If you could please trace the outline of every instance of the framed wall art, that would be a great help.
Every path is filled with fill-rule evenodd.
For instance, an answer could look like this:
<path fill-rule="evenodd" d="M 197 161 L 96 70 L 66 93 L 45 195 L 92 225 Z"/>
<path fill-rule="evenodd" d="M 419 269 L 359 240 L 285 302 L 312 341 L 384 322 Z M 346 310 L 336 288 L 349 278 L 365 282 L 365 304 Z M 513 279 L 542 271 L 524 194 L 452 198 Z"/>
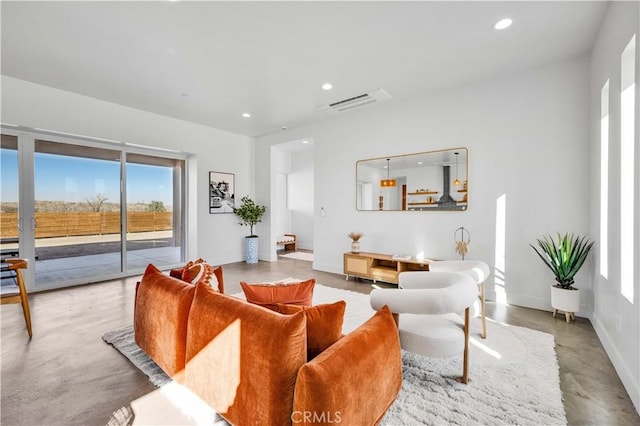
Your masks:
<path fill-rule="evenodd" d="M 210 182 L 209 187 L 209 210 L 210 214 L 233 213 L 233 209 L 235 206 L 235 183 L 234 174 L 230 173 L 218 172 L 209 171 L 209 178 Z"/>

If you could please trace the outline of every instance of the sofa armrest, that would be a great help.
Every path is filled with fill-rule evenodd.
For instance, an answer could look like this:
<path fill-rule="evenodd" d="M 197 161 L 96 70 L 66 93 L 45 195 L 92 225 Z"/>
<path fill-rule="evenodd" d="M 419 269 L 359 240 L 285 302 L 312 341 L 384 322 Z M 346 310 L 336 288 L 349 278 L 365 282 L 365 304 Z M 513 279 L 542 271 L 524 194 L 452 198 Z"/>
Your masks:
<path fill-rule="evenodd" d="M 187 329 L 187 321 L 196 287 L 164 274 L 150 263 L 136 289 L 136 296 L 134 308 L 134 328 L 136 344 L 146 353 L 170 376 L 179 381 L 185 366 L 185 360 Z"/>
<path fill-rule="evenodd" d="M 388 307 L 384 307 L 370 319 L 358 328 L 335 343 L 311 361 L 303 365 L 298 372 L 294 397 L 294 409 L 292 413 L 293 424 L 311 425 L 334 424 L 338 423 L 350 425 L 373 425 L 378 423 L 395 400 L 402 384 L 402 365 L 400 344 L 397 328 Z"/>

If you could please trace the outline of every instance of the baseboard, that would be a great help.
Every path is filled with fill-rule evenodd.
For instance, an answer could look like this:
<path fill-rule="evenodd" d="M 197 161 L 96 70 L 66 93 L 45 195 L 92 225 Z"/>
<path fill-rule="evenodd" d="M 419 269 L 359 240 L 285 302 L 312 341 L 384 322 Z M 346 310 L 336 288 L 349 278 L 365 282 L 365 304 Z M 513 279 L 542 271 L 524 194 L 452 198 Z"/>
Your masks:
<path fill-rule="evenodd" d="M 612 340 L 601 321 L 594 315 L 592 322 L 597 335 L 626 390 L 635 407 L 636 412 L 640 414 L 640 385 L 637 380 L 639 378 L 634 378 L 627 365 L 614 344 L 613 345 Z"/>
<path fill-rule="evenodd" d="M 507 303 L 511 305 L 541 310 L 551 312 L 553 311 L 550 304 L 550 299 L 545 299 L 519 295 L 509 295 L 507 298 Z M 581 305 L 579 311 L 575 313 L 575 316 L 585 318 L 591 319 L 591 310 L 589 306 L 585 305 Z M 490 301 L 497 301 L 496 291 L 485 291 L 486 299 Z"/>
<path fill-rule="evenodd" d="M 331 273 L 344 275 L 343 270 L 343 269 L 334 265 L 321 263 L 314 261 L 313 264 L 312 269 L 315 270 Z"/>

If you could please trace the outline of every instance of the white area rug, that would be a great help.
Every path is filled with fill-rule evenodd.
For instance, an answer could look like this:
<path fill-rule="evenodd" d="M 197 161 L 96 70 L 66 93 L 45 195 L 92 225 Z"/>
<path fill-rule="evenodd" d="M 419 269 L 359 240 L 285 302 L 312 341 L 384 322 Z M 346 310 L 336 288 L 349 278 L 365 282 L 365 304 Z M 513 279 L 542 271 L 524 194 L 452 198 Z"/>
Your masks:
<path fill-rule="evenodd" d="M 311 261 L 311 263 L 314 259 L 313 253 L 303 252 L 291 252 L 293 253 L 283 254 L 279 256 L 282 257 L 293 259 L 307 261 Z"/>
<path fill-rule="evenodd" d="M 567 423 L 559 383 L 559 369 L 554 348 L 554 339 L 552 335 L 525 328 L 488 322 L 488 339 L 480 339 L 480 321 L 476 319 L 472 326 L 470 358 L 470 380 L 467 386 L 456 381 L 461 374 L 462 366 L 461 357 L 435 360 L 403 351 L 403 385 L 400 394 L 382 421 L 382 425 L 447 425 L 451 424 L 478 425 L 562 425 Z M 314 291 L 313 303 L 317 304 L 343 300 L 347 302 L 343 332 L 348 333 L 368 319 L 375 312 L 370 308 L 368 295 L 328 287 L 317 284 Z M 132 326 L 104 334 L 103 339 L 114 346 L 150 377 L 153 383 L 159 385 L 170 382 L 168 377 L 134 344 Z M 243 298 L 242 293 L 233 295 Z"/>

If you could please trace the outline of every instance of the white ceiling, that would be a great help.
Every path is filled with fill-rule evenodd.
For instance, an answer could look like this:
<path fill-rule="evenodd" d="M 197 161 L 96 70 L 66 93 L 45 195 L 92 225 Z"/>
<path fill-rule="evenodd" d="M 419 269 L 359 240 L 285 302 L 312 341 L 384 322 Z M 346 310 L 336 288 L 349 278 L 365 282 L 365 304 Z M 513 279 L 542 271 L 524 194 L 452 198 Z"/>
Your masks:
<path fill-rule="evenodd" d="M 430 92 L 517 71 L 545 63 L 590 52 L 608 2 L 253 2 L 1 2 L 1 73 L 5 75 L 245 135 L 258 136 L 335 117 L 335 113 L 317 110 L 321 106 L 383 87 L 392 97 L 387 103 L 424 95 Z M 503 16 L 513 18 L 514 26 L 500 33 L 490 27 Z M 320 86 L 331 81 L 335 89 L 324 92 Z M 240 116 L 246 111 L 253 115 L 249 120 Z"/>

